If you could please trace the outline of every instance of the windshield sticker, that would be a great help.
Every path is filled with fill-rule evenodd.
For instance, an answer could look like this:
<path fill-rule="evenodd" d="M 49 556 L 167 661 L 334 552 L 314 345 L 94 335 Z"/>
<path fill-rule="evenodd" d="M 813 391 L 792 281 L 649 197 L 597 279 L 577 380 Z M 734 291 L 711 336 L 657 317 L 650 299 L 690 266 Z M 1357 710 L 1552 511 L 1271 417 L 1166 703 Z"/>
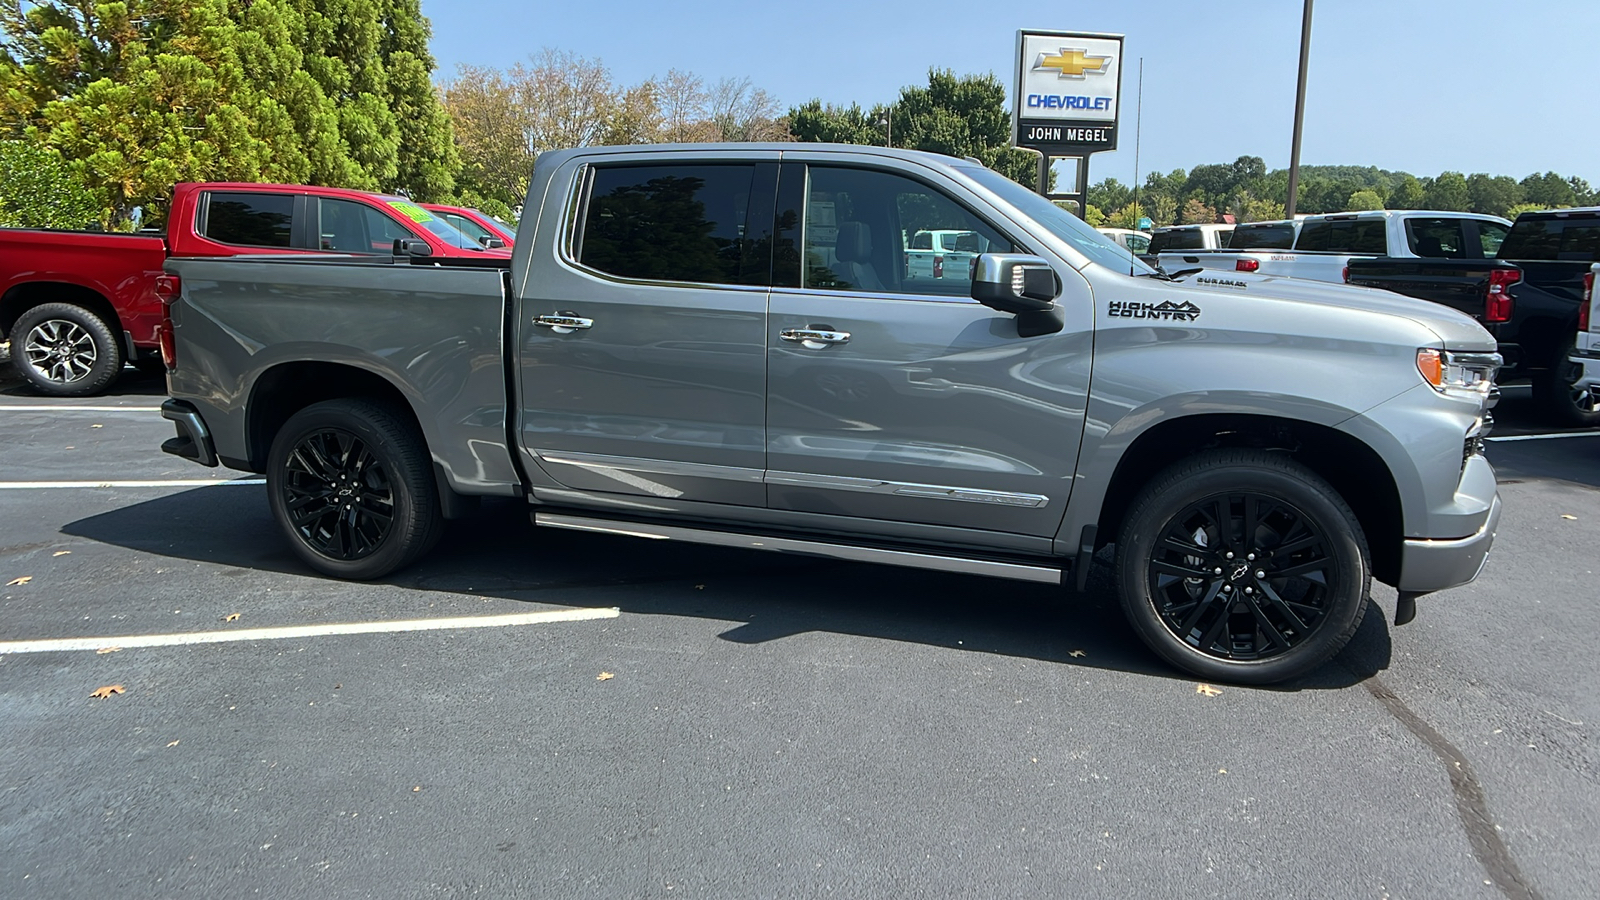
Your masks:
<path fill-rule="evenodd" d="M 1196 284 L 1237 289 L 1238 290 L 1248 290 L 1248 282 L 1231 279 L 1200 276 L 1195 279 Z"/>
<path fill-rule="evenodd" d="M 1173 321 L 1195 321 L 1202 311 L 1196 304 L 1186 301 L 1180 304 L 1167 301 L 1156 304 L 1137 302 L 1110 301 L 1107 314 L 1112 317 L 1143 319 L 1157 319 Z"/>
<path fill-rule="evenodd" d="M 387 204 L 408 218 L 417 223 L 425 223 L 434 219 L 433 215 L 426 210 L 412 203 L 401 201 L 392 201 Z"/>

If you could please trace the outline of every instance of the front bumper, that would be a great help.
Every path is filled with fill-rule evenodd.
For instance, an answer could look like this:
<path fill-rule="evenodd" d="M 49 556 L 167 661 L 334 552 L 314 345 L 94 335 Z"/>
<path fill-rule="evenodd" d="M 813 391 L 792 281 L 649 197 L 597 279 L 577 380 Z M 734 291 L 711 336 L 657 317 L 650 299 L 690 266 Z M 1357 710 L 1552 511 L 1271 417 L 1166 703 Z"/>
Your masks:
<path fill-rule="evenodd" d="M 198 412 L 190 403 L 170 398 L 162 403 L 161 416 L 174 422 L 178 432 L 176 437 L 168 439 L 161 446 L 162 451 L 211 467 L 216 467 L 219 462 L 210 433 Z"/>
<path fill-rule="evenodd" d="M 1493 498 L 1487 519 L 1478 532 L 1465 538 L 1437 540 L 1429 539 L 1408 539 L 1404 541 L 1398 591 L 1416 594 L 1427 593 L 1466 584 L 1476 579 L 1484 567 L 1495 536 L 1502 506 L 1497 492 Z"/>

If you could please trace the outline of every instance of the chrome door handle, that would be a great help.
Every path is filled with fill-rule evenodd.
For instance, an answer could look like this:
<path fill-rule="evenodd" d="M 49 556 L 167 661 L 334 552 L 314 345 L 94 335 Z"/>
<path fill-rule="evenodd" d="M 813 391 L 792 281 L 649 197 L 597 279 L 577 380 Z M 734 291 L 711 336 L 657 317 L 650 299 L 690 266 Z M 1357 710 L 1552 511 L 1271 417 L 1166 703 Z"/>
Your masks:
<path fill-rule="evenodd" d="M 841 344 L 849 341 L 851 336 L 849 332 L 805 328 L 803 329 L 791 328 L 782 330 L 779 335 L 782 340 L 800 343 L 809 349 L 821 349 L 831 344 Z"/>
<path fill-rule="evenodd" d="M 581 317 L 568 312 L 560 312 L 553 315 L 540 315 L 534 319 L 534 325 L 551 328 L 555 333 L 568 334 L 580 329 L 587 329 L 593 327 L 593 319 Z"/>

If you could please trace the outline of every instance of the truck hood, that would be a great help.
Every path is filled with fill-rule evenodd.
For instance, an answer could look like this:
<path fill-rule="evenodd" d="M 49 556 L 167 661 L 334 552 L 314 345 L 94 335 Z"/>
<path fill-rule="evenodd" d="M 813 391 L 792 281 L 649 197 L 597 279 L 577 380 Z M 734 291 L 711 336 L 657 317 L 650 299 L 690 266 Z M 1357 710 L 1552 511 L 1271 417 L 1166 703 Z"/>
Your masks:
<path fill-rule="evenodd" d="M 1411 321 L 1433 332 L 1448 349 L 1467 351 L 1492 352 L 1497 348 L 1496 340 L 1474 319 L 1448 307 L 1384 290 L 1277 276 L 1265 276 L 1249 273 L 1208 270 L 1183 277 L 1174 286 L 1209 294 L 1217 293 L 1314 304 L 1397 316 Z"/>

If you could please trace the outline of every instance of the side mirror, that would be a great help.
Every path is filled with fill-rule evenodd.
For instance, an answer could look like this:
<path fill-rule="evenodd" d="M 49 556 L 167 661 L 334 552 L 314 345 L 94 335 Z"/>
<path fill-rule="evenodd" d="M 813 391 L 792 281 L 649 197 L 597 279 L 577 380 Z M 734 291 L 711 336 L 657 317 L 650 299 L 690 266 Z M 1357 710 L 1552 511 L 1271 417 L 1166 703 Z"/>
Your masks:
<path fill-rule="evenodd" d="M 486 249 L 498 249 L 506 247 L 506 243 L 503 239 L 496 237 L 485 237 L 482 242 Z"/>
<path fill-rule="evenodd" d="M 396 238 L 393 245 L 393 255 L 397 257 L 431 257 L 432 249 L 425 240 L 413 238 Z"/>
<path fill-rule="evenodd" d="M 1044 259 L 1035 256 L 1019 254 L 986 254 L 976 257 L 971 288 L 971 297 L 991 309 L 1016 315 L 1019 336 L 1030 337 L 1059 332 L 1064 326 L 1064 313 L 1054 302 L 1059 293 L 1059 285 L 1054 271 Z"/>

